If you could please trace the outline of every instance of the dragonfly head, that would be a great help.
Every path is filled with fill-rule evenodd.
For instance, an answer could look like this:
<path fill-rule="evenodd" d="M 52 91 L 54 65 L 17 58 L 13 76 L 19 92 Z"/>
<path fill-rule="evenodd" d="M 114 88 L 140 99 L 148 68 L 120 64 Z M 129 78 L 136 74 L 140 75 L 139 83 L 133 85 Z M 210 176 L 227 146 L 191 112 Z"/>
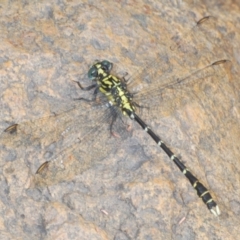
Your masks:
<path fill-rule="evenodd" d="M 104 61 L 98 61 L 94 64 L 91 67 L 88 72 L 88 78 L 89 78 L 93 81 L 101 80 L 110 74 L 111 68 L 112 70 L 113 65 L 112 63 L 106 60 L 102 60 Z"/>

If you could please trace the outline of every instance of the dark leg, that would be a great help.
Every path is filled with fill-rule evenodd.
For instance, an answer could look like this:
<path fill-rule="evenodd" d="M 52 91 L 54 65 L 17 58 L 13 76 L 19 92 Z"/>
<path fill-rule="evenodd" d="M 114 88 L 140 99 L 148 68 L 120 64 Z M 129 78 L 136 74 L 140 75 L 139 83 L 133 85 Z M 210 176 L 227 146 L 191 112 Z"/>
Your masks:
<path fill-rule="evenodd" d="M 84 91 L 88 91 L 92 89 L 97 87 L 99 85 L 95 84 L 94 84 L 84 88 L 85 87 L 81 87 L 83 86 L 77 81 L 72 81 L 76 83 L 77 83 L 78 86 Z"/>
<path fill-rule="evenodd" d="M 117 113 L 115 109 L 112 107 L 110 107 L 111 115 L 112 117 L 110 125 L 110 133 L 112 136 L 116 136 L 115 135 L 113 131 L 113 126 L 116 121 L 117 117 Z"/>
<path fill-rule="evenodd" d="M 96 84 L 94 84 L 84 88 L 79 82 L 75 81 L 73 82 L 76 82 L 81 89 L 81 90 L 85 91 L 89 91 L 95 88 L 93 95 L 93 98 L 91 99 L 86 99 L 81 97 L 79 98 L 74 98 L 74 100 L 79 100 L 89 102 L 94 102 L 96 101 L 96 97 L 99 90 L 98 85 Z"/>

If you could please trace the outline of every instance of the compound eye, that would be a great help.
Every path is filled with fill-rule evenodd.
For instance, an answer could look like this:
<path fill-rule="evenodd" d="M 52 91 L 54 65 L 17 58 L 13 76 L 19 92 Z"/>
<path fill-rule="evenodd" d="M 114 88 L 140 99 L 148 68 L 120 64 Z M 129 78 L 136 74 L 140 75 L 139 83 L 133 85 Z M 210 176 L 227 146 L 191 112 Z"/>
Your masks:
<path fill-rule="evenodd" d="M 101 63 L 101 67 L 104 71 L 109 73 L 113 66 L 114 65 L 110 62 L 106 60 L 103 60 Z"/>
<path fill-rule="evenodd" d="M 94 66 L 92 66 L 88 72 L 88 78 L 92 79 L 90 80 L 95 80 L 98 76 L 98 72 L 96 67 Z"/>

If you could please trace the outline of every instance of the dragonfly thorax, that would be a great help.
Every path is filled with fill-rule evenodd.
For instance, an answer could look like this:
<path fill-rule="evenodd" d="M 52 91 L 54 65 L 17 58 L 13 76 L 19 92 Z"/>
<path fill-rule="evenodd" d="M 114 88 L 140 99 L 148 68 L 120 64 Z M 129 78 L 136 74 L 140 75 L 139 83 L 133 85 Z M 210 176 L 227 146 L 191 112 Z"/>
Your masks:
<path fill-rule="evenodd" d="M 120 108 L 120 109 L 124 115 L 131 115 L 129 114 L 135 111 L 133 104 L 131 95 L 128 91 L 125 83 L 119 78 L 110 74 L 113 64 L 105 60 L 104 61 L 95 63 L 90 69 L 88 73 L 88 77 L 92 80 L 97 82 L 100 92 L 104 94 L 107 98 L 111 105 L 114 105 Z"/>

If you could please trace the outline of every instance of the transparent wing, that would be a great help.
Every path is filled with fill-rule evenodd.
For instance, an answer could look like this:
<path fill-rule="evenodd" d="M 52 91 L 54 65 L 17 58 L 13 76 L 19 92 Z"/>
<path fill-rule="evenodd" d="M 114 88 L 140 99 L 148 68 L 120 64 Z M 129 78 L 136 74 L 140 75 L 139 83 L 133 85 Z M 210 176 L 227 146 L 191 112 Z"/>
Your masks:
<path fill-rule="evenodd" d="M 220 78 L 221 79 L 227 73 L 223 69 L 228 67 L 230 62 L 224 54 L 220 58 L 212 55 L 212 51 L 208 48 L 213 48 L 218 41 L 218 37 L 213 34 L 207 34 L 210 32 L 214 32 L 214 29 L 218 23 L 216 18 L 208 16 L 199 20 L 190 30 L 182 31 L 181 35 L 177 34 L 170 42 L 170 46 L 166 54 L 165 50 L 158 51 L 161 48 L 157 49 L 158 55 L 157 58 L 146 63 L 144 68 L 133 77 L 129 79 L 128 88 L 134 95 L 134 101 L 141 106 L 140 110 L 143 114 L 151 111 L 151 114 L 157 111 L 159 116 L 166 114 L 171 114 L 172 110 L 189 96 L 195 94 L 194 89 L 198 88 L 203 91 L 203 86 L 207 84 L 211 79 L 215 79 L 217 85 Z M 182 56 L 188 54 L 188 58 Z"/>
<path fill-rule="evenodd" d="M 220 59 L 228 59 L 226 55 L 216 56 L 215 52 L 213 53 L 209 48 L 215 47 L 215 45 L 219 39 L 213 34 L 209 34 L 215 31 L 216 25 L 220 25 L 215 17 L 207 16 L 194 23 L 192 27 L 191 27 L 186 30 L 182 29 L 180 22 L 179 25 L 179 29 L 174 30 L 177 31 L 172 38 L 166 43 L 159 45 L 155 45 L 156 50 L 155 54 L 150 53 L 148 60 L 142 59 L 138 60 L 139 64 L 143 64 L 140 68 L 135 74 L 131 75 L 129 79 L 130 85 L 137 85 L 134 83 L 136 80 L 138 75 L 149 71 L 149 69 L 157 68 L 158 70 L 159 76 L 165 76 L 172 73 L 178 69 L 185 69 L 187 73 L 191 72 L 195 68 L 200 68 L 199 63 L 204 63 L 203 66 Z M 140 45 L 137 50 L 140 53 L 147 50 Z M 184 56 L 187 54 L 187 58 Z M 156 76 L 153 77 L 156 79 Z"/>
<path fill-rule="evenodd" d="M 32 168 L 31 172 L 35 172 L 42 163 L 46 162 L 35 176 L 33 176 L 32 186 L 51 185 L 64 180 L 70 179 L 77 174 L 91 167 L 91 165 L 101 160 L 108 155 L 111 150 L 113 151 L 116 146 L 120 144 L 120 138 L 114 138 L 110 133 L 109 127 L 112 121 L 114 113 L 117 117 L 118 113 L 116 108 L 110 110 L 107 106 L 100 104 L 94 104 L 81 101 L 69 110 L 47 117 L 41 118 L 37 120 L 25 122 L 20 124 L 15 124 L 6 129 L 0 136 L 0 147 L 1 161 L 9 161 L 14 162 L 19 159 L 23 158 L 26 165 Z M 113 125 L 113 130 L 120 134 L 125 132 L 123 122 L 121 118 L 117 118 Z M 85 112 L 89 112 L 88 116 Z"/>
<path fill-rule="evenodd" d="M 175 107 L 179 107 L 190 98 L 196 98 L 196 93 L 199 98 L 201 90 L 204 95 L 205 88 L 209 82 L 215 81 L 214 84 L 220 84 L 221 79 L 226 75 L 224 67 L 226 67 L 230 64 L 230 61 L 223 59 L 225 60 L 220 60 L 208 65 L 189 74 L 182 78 L 178 78 L 180 72 L 173 71 L 173 73 L 167 76 L 159 77 L 153 77 L 158 75 L 158 69 L 154 68 L 144 74 L 144 76 L 140 76 L 140 78 L 146 78 L 150 79 L 147 85 L 143 86 L 142 84 L 142 90 L 135 94 L 134 99 L 142 108 L 141 110 L 152 114 L 153 111 L 158 111 L 158 116 L 170 115 Z M 137 87 L 141 86 L 139 83 Z"/>
<path fill-rule="evenodd" d="M 80 137 L 74 142 L 61 151 L 56 153 L 54 157 L 50 158 L 41 168 L 37 174 L 33 176 L 32 182 L 32 186 L 42 186 L 55 184 L 59 182 L 73 179 L 75 175 L 81 174 L 83 172 L 97 164 L 101 164 L 101 161 L 109 155 L 110 153 L 115 151 L 122 143 L 123 139 L 123 135 L 126 137 L 125 135 L 120 133 L 129 133 L 124 129 L 120 129 L 120 126 L 124 127 L 121 123 L 119 118 L 116 119 L 114 126 L 117 126 L 118 134 L 122 134 L 117 137 L 111 135 L 109 128 L 112 120 L 112 114 L 107 110 L 100 113 L 101 115 L 94 119 L 100 123 L 95 123 L 95 125 L 88 128 L 88 124 L 84 123 L 85 131 L 84 129 L 85 134 L 80 139 Z M 72 136 L 76 135 L 78 133 L 74 133 Z M 86 132 L 86 127 L 88 129 Z"/>

